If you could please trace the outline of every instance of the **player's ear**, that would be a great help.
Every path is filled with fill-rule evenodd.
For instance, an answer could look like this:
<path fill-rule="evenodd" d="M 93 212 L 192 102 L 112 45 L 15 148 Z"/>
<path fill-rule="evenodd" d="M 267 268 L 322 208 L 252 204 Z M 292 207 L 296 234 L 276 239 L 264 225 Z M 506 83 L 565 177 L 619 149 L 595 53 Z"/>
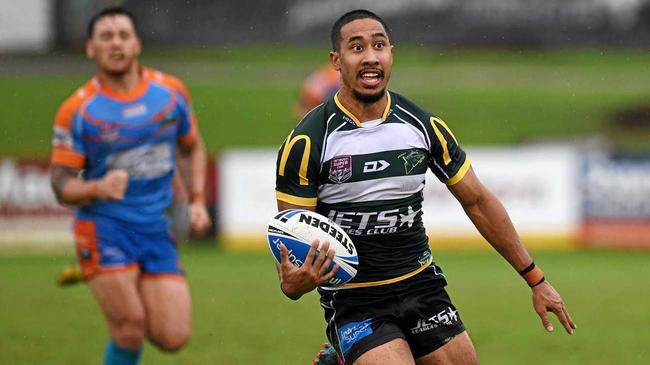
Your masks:
<path fill-rule="evenodd" d="M 94 59 L 95 54 L 94 50 L 92 46 L 92 41 L 91 39 L 87 39 L 85 43 L 85 49 L 86 55 L 88 59 Z"/>
<path fill-rule="evenodd" d="M 142 42 L 140 38 L 141 37 L 136 36 L 136 49 L 135 53 L 136 57 L 140 55 L 142 51 Z"/>
<path fill-rule="evenodd" d="M 336 71 L 340 71 L 340 57 L 339 52 L 335 51 L 331 51 L 329 55 L 330 55 L 330 61 L 332 65 Z"/>

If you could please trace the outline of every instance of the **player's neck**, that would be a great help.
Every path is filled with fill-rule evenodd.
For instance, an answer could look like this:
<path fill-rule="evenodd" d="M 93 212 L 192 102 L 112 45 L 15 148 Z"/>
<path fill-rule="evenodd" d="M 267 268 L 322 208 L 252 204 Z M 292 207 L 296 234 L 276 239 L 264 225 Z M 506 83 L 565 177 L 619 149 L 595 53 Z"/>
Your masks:
<path fill-rule="evenodd" d="M 388 99 L 385 94 L 377 101 L 370 103 L 361 101 L 356 97 L 353 94 L 352 90 L 342 87 L 337 95 L 339 102 L 361 122 L 361 123 L 374 120 L 381 119 L 385 110 Z"/>
<path fill-rule="evenodd" d="M 102 70 L 98 70 L 97 77 L 102 85 L 118 93 L 128 93 L 134 90 L 139 84 L 141 79 L 140 68 L 137 62 L 134 62 L 131 68 L 126 72 L 122 74 L 116 75 L 104 72 Z"/>

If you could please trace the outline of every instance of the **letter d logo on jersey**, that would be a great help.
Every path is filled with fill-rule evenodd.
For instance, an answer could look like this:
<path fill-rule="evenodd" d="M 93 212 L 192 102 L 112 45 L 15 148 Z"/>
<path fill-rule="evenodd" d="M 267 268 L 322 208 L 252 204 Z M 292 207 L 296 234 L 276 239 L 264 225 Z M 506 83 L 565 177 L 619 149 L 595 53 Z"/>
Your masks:
<path fill-rule="evenodd" d="M 365 162 L 364 166 L 363 173 L 366 173 L 379 172 L 384 170 L 390 166 L 390 165 L 391 164 L 384 160 L 380 160 L 376 161 L 371 161 Z"/>

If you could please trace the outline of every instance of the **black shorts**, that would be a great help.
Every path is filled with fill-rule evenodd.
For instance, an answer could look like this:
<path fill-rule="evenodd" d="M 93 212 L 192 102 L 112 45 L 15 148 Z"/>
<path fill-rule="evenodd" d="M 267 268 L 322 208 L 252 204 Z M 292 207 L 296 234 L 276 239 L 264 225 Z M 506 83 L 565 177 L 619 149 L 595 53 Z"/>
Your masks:
<path fill-rule="evenodd" d="M 398 338 L 406 339 L 415 359 L 431 353 L 465 330 L 464 326 L 456 309 L 444 288 L 447 283 L 439 267 L 432 265 L 417 275 L 396 283 L 364 288 L 344 289 L 333 291 L 319 289 L 327 323 L 327 337 L 346 365 L 351 364 L 367 351 Z"/>

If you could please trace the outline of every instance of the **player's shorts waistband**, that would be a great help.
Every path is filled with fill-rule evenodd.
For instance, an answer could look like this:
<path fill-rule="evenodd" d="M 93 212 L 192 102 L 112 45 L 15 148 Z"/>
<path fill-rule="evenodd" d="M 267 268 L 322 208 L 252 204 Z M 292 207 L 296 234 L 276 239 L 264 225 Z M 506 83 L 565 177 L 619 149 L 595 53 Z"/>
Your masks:
<path fill-rule="evenodd" d="M 344 289 L 361 288 L 378 286 L 390 284 L 398 282 L 412 277 L 421 272 L 432 264 L 433 260 L 432 255 L 423 265 L 412 271 L 397 277 L 378 281 L 365 282 L 355 283 L 348 283 L 331 289 Z M 323 289 L 329 289 L 328 287 Z"/>

